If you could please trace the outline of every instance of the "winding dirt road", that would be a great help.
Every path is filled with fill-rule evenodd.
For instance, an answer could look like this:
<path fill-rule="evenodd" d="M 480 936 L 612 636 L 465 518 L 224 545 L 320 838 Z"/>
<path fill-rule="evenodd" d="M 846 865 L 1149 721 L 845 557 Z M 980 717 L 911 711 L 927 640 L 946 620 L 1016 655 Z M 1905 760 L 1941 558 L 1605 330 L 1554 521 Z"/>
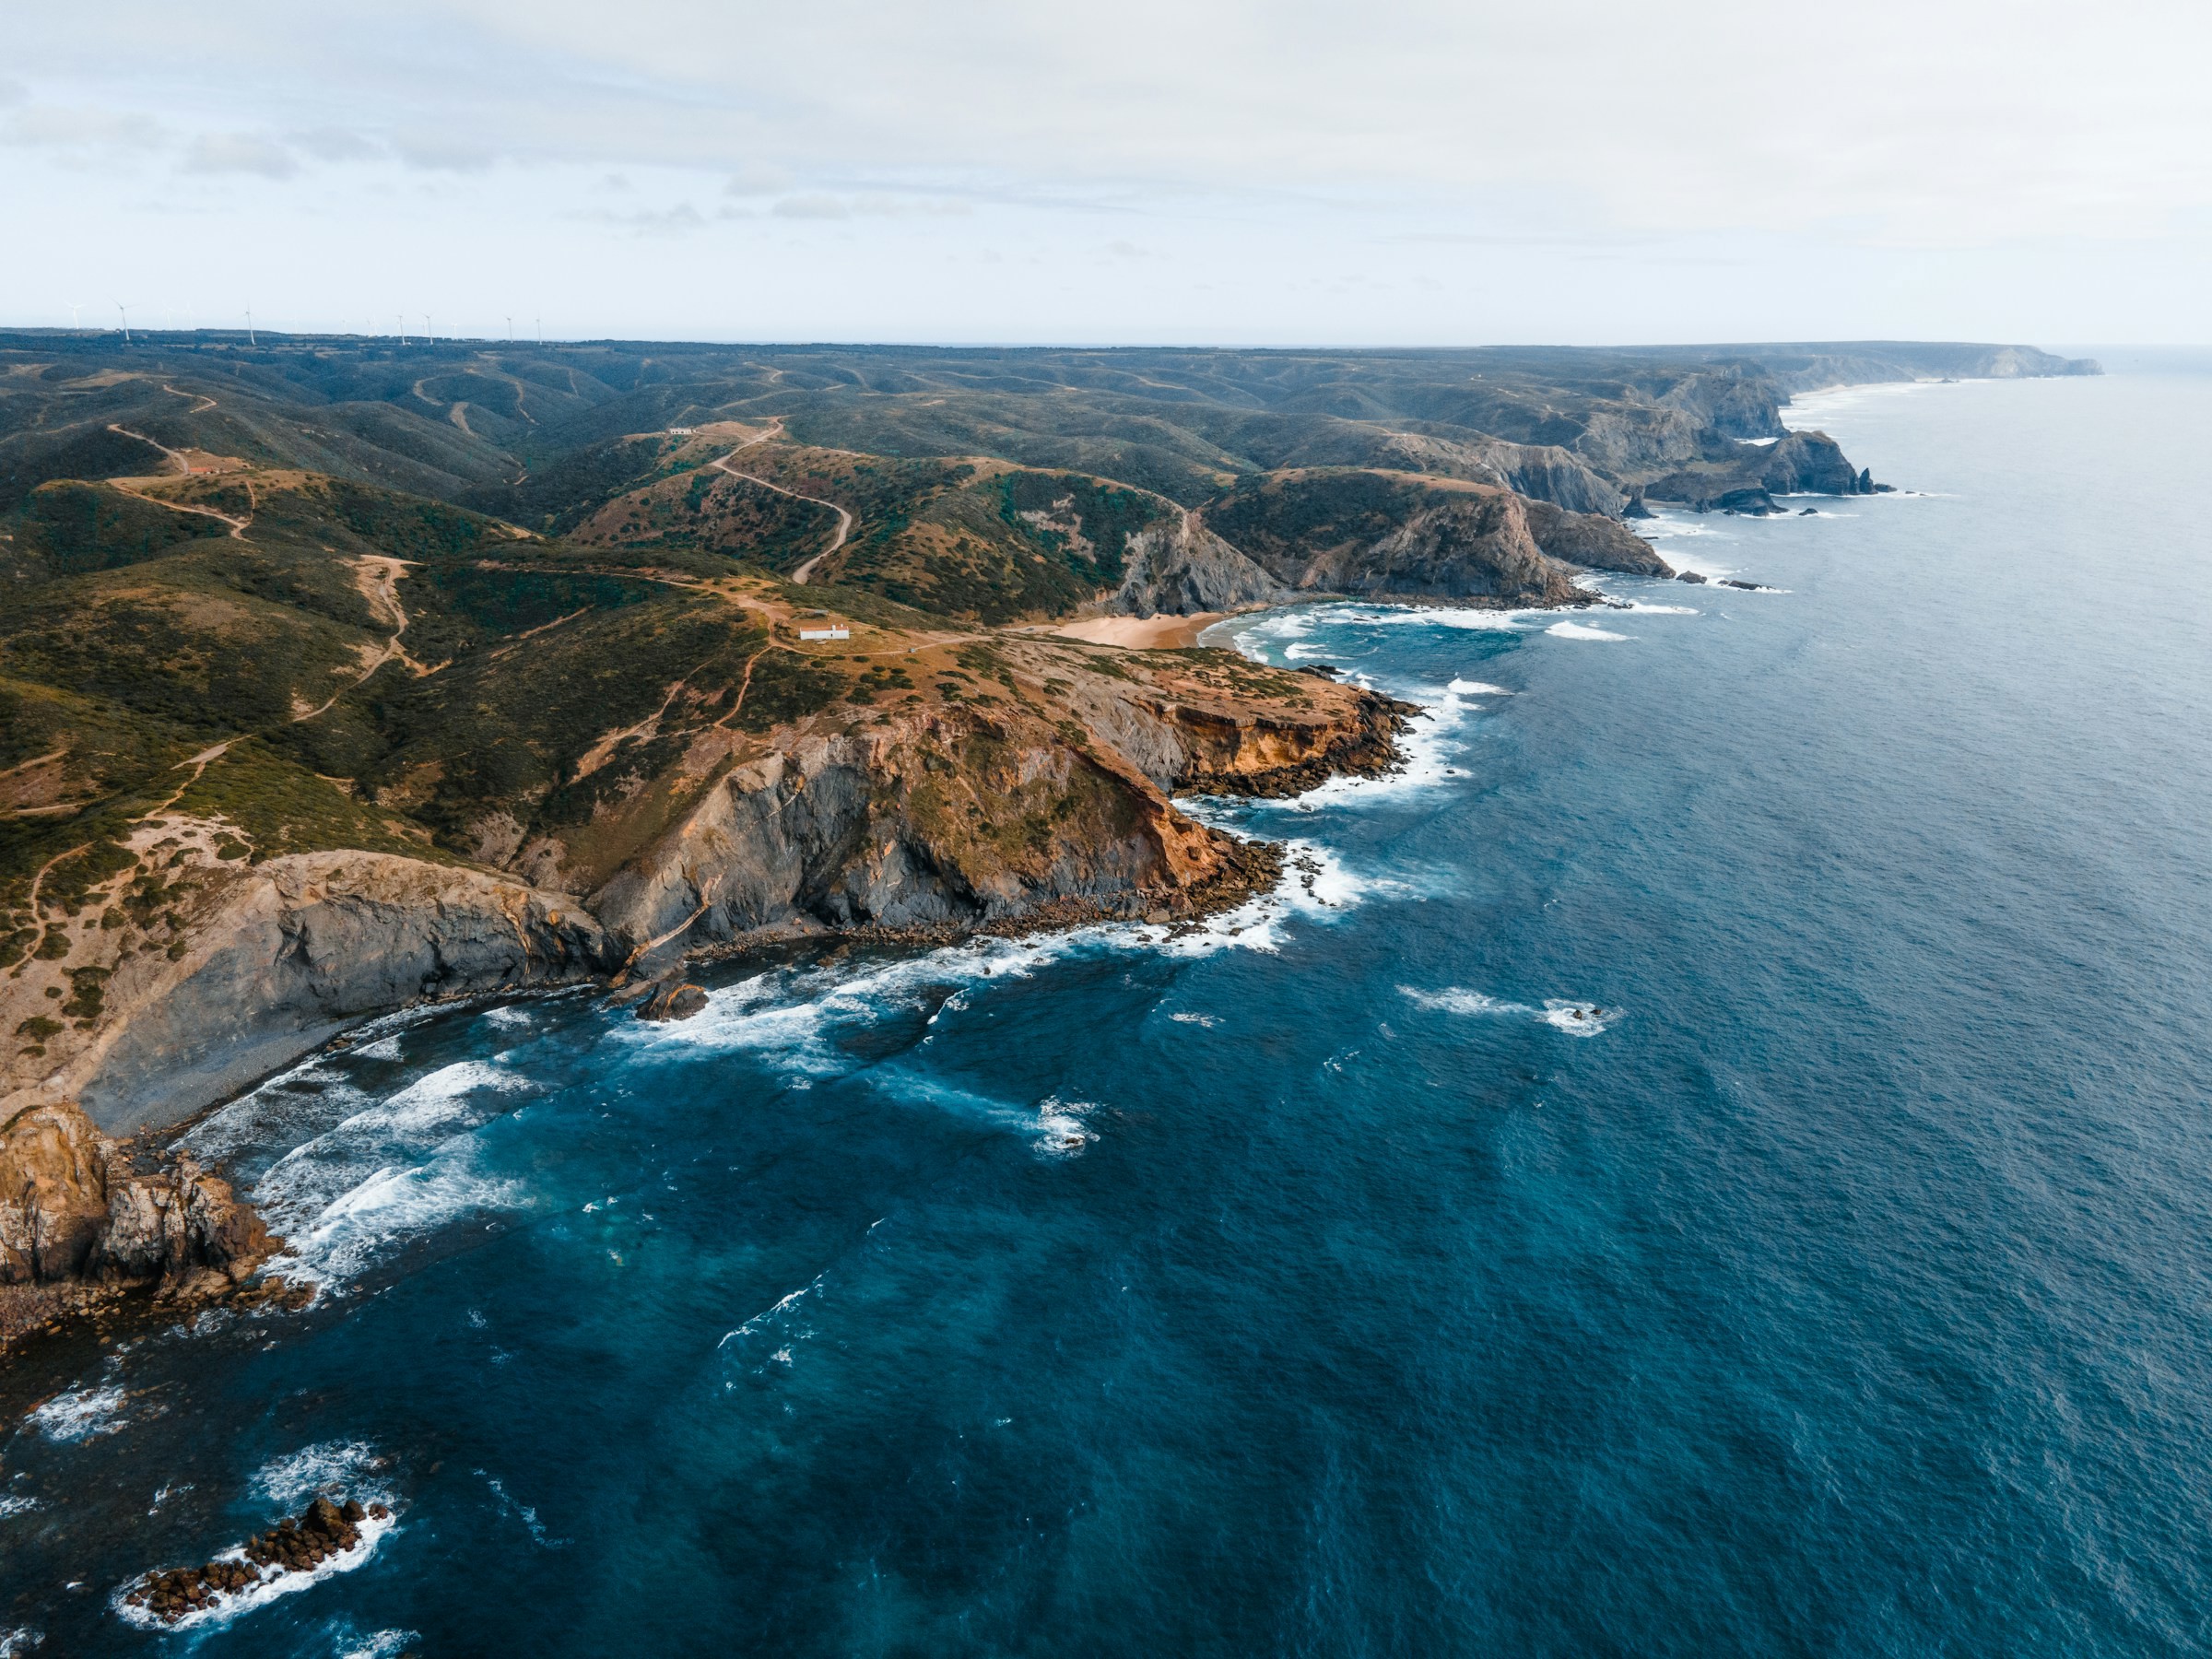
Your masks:
<path fill-rule="evenodd" d="M 782 422 L 780 418 L 773 427 L 747 440 L 712 464 L 727 475 L 752 482 L 791 498 L 828 508 L 836 513 L 839 521 L 831 543 L 794 569 L 789 580 L 797 585 L 804 585 L 821 560 L 841 548 L 849 537 L 853 522 L 851 512 L 835 502 L 802 494 L 732 466 L 730 463 L 744 449 L 769 438 L 781 435 Z"/>

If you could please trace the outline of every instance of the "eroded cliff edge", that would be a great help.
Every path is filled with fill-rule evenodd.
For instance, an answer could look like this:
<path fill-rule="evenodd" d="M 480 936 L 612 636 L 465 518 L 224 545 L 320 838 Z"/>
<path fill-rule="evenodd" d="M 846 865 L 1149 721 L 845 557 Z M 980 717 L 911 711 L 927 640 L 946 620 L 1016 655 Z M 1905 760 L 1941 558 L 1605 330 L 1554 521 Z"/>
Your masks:
<path fill-rule="evenodd" d="M 1277 859 L 1176 809 L 1175 792 L 1280 794 L 1390 767 L 1409 707 L 1323 676 L 1270 669 L 1227 652 L 1130 653 L 1032 631 L 928 635 L 853 623 L 847 651 L 881 699 L 853 695 L 756 732 L 730 717 L 745 706 L 702 688 L 670 686 L 652 729 L 615 728 L 568 765 L 565 794 L 477 796 L 459 831 L 472 860 L 358 849 L 236 856 L 249 830 L 216 812 L 152 815 L 130 838 L 135 862 L 75 892 L 55 948 L 0 980 L 0 1018 L 20 1034 L 0 1112 L 76 1100 L 109 1134 L 176 1122 L 325 1041 L 347 1023 L 423 998 L 528 988 L 665 967 L 684 952 L 839 929 L 897 930 L 922 935 L 1119 917 L 1192 915 L 1236 902 L 1277 878 Z M 753 603 L 759 649 L 807 660 L 795 618 Z"/>

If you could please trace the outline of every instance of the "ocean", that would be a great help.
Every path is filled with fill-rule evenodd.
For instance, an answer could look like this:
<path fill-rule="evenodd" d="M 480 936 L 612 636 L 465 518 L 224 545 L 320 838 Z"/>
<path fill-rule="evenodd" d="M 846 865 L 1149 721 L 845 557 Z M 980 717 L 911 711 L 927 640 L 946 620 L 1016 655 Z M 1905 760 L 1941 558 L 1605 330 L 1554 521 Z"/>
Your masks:
<path fill-rule="evenodd" d="M 1783 519 L 1669 516 L 1646 527 L 1670 559 L 1760 590 L 1604 577 L 1619 607 L 1566 617 L 1335 605 L 1231 620 L 1211 636 L 1276 663 L 1324 664 L 1427 707 L 1398 777 L 1201 811 L 1294 849 L 1284 891 L 1195 933 L 1132 926 L 927 952 L 820 947 L 714 968 L 705 1015 L 654 1028 L 574 993 L 391 1018 L 211 1116 L 192 1142 L 233 1161 L 323 1294 L 305 1312 L 216 1312 L 106 1348 L 84 1333 L 37 1346 L 0 1379 L 0 1627 L 54 1653 L 382 1654 L 2183 1654 L 2212 1649 L 2212 549 L 2201 493 L 2212 375 L 2119 373 L 2101 379 L 1864 388 L 1802 399 L 1789 418 L 1830 431 L 1897 494 L 1793 501 Z M 163 1633 L 131 1625 L 118 1594 L 141 1571 L 205 1561 L 333 1481 L 396 1512 L 372 1547 L 303 1588 Z"/>

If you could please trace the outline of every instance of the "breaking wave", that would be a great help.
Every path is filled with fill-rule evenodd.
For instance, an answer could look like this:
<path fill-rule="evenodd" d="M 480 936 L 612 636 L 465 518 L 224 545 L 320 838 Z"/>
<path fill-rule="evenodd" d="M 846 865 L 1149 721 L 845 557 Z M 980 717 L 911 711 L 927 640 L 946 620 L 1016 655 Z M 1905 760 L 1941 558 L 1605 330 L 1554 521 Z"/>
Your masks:
<path fill-rule="evenodd" d="M 1540 1006 L 1495 997 L 1487 994 L 1454 987 L 1434 992 L 1401 985 L 1400 993 L 1418 1006 L 1452 1014 L 1529 1018 L 1572 1036 L 1590 1037 L 1603 1033 L 1619 1012 L 1581 999 L 1547 999 Z"/>

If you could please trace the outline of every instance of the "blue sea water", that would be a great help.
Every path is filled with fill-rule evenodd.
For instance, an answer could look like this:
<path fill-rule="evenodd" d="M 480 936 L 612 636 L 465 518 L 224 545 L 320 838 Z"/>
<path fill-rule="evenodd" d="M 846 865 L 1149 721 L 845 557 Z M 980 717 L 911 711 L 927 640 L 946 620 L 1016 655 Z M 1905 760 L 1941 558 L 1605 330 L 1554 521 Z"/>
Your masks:
<path fill-rule="evenodd" d="M 0 1381 L 0 1626 L 43 1632 L 51 1653 L 1022 1654 L 2188 1654 L 2212 1648 L 2212 553 L 2201 496 L 2212 376 L 2119 376 L 1831 393 L 1794 411 L 1905 491 L 1771 521 L 1675 518 L 1653 527 L 1668 557 L 1770 591 L 1606 579 L 1628 610 L 1518 617 L 1340 606 L 1236 620 L 1217 635 L 1274 662 L 1326 662 L 1430 708 L 1400 778 L 1210 813 L 1299 849 L 1284 896 L 1195 935 L 1137 928 L 918 954 L 821 951 L 718 969 L 705 1016 L 655 1029 L 575 994 L 390 1020 L 216 1115 L 194 1142 L 235 1159 L 326 1291 L 305 1313 L 218 1314 L 109 1352 L 84 1336 L 47 1345 Z M 394 1504 L 398 1523 L 353 1570 L 191 1630 L 143 1633 L 118 1618 L 115 1590 L 142 1569 L 206 1560 L 331 1478 Z"/>

